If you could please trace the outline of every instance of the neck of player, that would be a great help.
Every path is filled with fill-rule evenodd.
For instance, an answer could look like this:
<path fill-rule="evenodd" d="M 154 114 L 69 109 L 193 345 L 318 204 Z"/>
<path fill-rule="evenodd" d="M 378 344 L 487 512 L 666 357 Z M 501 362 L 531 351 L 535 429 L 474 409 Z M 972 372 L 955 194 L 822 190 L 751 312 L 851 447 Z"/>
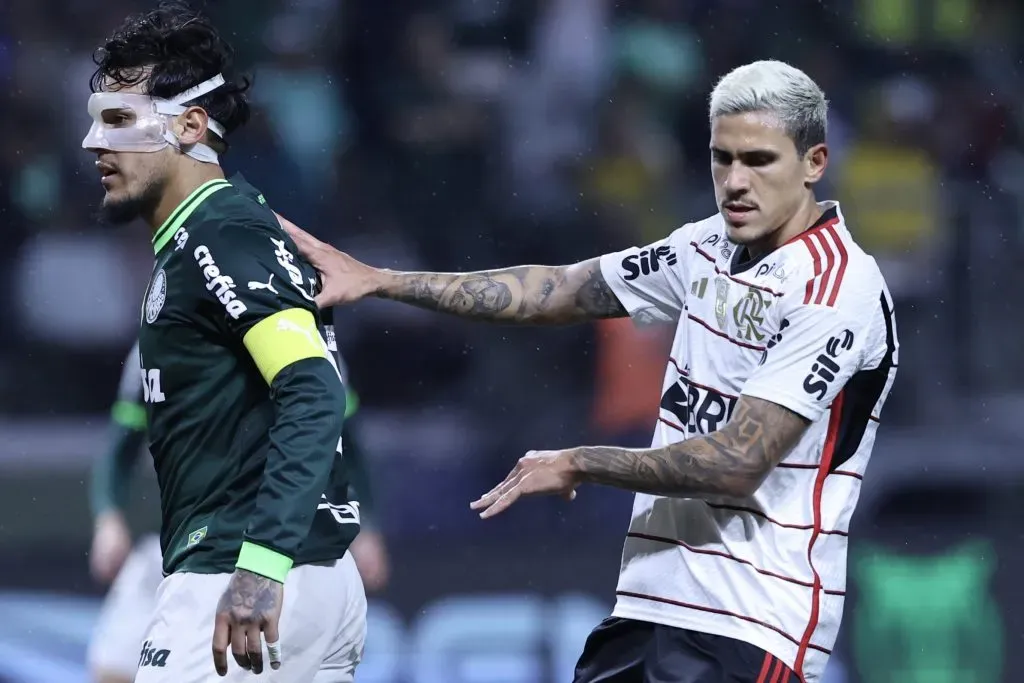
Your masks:
<path fill-rule="evenodd" d="M 225 175 L 222 168 L 217 164 L 200 162 L 190 159 L 184 159 L 181 167 L 178 173 L 171 174 L 167 184 L 151 216 L 147 216 L 147 221 L 154 231 L 164 224 L 166 220 L 191 193 L 203 184 L 211 180 L 224 179 Z"/>
<path fill-rule="evenodd" d="M 748 255 L 752 258 L 757 258 L 780 247 L 811 227 L 816 223 L 823 213 L 823 209 L 819 206 L 813 193 L 808 192 L 807 196 L 798 209 L 780 228 L 772 232 L 761 240 L 747 244 Z"/>

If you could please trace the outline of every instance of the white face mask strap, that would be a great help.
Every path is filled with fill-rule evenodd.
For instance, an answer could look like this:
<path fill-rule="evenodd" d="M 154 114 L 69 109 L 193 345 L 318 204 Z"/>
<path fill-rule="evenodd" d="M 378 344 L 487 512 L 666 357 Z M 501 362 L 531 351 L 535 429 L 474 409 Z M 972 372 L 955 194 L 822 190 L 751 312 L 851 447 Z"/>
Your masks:
<path fill-rule="evenodd" d="M 162 114 L 173 115 L 179 115 L 187 109 L 183 104 L 202 96 L 214 90 L 224 84 L 225 80 L 221 73 L 212 78 L 200 83 L 172 98 L 166 99 L 154 99 L 156 111 Z M 208 118 L 208 128 L 222 138 L 226 137 L 224 126 L 212 118 Z"/>

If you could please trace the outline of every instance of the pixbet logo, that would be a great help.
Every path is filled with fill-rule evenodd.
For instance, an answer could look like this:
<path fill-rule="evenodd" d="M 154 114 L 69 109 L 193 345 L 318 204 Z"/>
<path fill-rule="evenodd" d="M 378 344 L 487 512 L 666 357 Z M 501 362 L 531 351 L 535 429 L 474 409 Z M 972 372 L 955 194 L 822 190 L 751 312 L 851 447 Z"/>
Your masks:
<path fill-rule="evenodd" d="M 806 392 L 820 401 L 825 397 L 830 385 L 835 379 L 840 370 L 840 365 L 835 361 L 839 356 L 853 347 L 854 335 L 850 330 L 846 329 L 831 338 L 826 342 L 824 352 L 818 355 L 813 364 L 810 372 L 803 382 L 803 387 Z"/>
<path fill-rule="evenodd" d="M 660 271 L 662 261 L 666 266 L 674 266 L 678 260 L 675 252 L 671 247 L 662 245 L 655 248 L 642 251 L 638 254 L 626 256 L 620 264 L 627 274 L 623 276 L 626 281 L 633 281 L 641 276 Z"/>

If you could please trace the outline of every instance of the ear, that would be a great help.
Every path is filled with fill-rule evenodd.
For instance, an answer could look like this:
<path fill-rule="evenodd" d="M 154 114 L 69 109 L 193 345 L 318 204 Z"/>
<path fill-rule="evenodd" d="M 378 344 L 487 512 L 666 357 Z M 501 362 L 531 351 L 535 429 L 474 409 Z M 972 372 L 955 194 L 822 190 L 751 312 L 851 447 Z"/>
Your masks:
<path fill-rule="evenodd" d="M 192 106 L 173 120 L 173 131 L 178 139 L 182 146 L 189 146 L 200 142 L 205 138 L 208 127 L 208 113 L 200 107 Z"/>
<path fill-rule="evenodd" d="M 810 186 L 820 181 L 826 169 L 828 162 L 828 150 L 826 144 L 821 143 L 810 148 L 806 153 L 803 160 L 805 177 L 804 181 L 806 186 Z"/>

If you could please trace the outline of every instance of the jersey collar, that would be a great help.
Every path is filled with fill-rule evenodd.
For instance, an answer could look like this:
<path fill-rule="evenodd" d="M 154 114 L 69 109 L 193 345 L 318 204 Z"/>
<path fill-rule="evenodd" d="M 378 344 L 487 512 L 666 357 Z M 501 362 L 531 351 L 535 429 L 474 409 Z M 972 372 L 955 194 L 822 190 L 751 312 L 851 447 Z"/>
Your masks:
<path fill-rule="evenodd" d="M 767 252 L 754 259 L 749 258 L 749 254 L 745 246 L 739 245 L 735 251 L 730 262 L 730 274 L 736 275 L 748 271 L 778 249 Z M 820 217 L 810 227 L 779 247 L 785 246 L 810 232 L 827 224 L 835 224 L 839 219 L 838 205 L 829 203 Z"/>
<path fill-rule="evenodd" d="M 214 179 L 204 183 L 198 187 L 183 201 L 179 205 L 155 232 L 152 239 L 155 254 L 158 254 L 171 239 L 175 233 L 204 201 L 218 191 L 231 186 L 226 179 Z"/>

